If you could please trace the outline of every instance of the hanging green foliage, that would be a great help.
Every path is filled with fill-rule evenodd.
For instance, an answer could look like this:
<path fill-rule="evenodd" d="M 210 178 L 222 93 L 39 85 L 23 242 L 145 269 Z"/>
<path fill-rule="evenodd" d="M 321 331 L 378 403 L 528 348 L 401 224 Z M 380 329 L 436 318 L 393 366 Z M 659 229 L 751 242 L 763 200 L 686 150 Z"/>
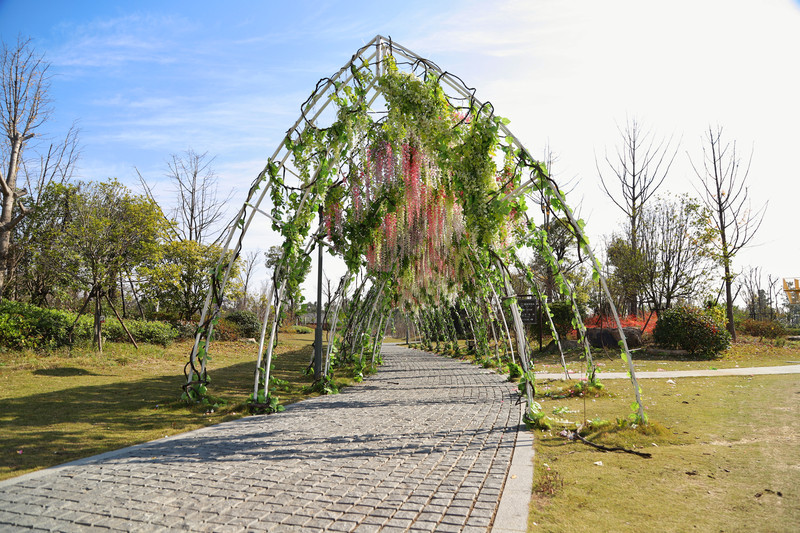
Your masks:
<path fill-rule="evenodd" d="M 569 286 L 547 242 L 547 233 L 535 227 L 527 213 L 526 194 L 536 191 L 554 211 L 562 213 L 579 246 L 600 271 L 586 240 L 582 221 L 576 220 L 545 166 L 534 160 L 507 129 L 508 120 L 496 116 L 490 103 L 481 104 L 461 81 L 423 59 L 401 52 L 410 61 L 400 66 L 389 42 L 379 37 L 355 55 L 349 64 L 331 79 L 323 79 L 301 109 L 301 116 L 251 188 L 236 231 L 245 232 L 255 212 L 266 214 L 283 241 L 274 281 L 277 308 L 281 299 L 297 294 L 310 268 L 310 249 L 324 244 L 343 257 L 351 277 L 362 270 L 372 286 L 363 297 L 361 288 L 349 301 L 329 352 L 335 361 L 365 364 L 365 356 L 374 361 L 386 306 L 398 306 L 415 318 L 424 344 L 457 353 L 459 348 L 452 308 L 462 309 L 480 358 L 489 362 L 491 333 L 498 365 L 500 341 L 523 378 L 522 387 L 529 400 L 529 419 L 537 418 L 539 410 L 532 400 L 534 376 L 515 298 L 509 291 L 508 266 L 518 263 L 515 251 L 525 246 L 540 248 L 576 318 L 571 322 L 582 337 L 585 330 Z M 190 383 L 206 385 L 203 345 L 198 343 L 191 357 L 204 363 Z M 595 378 L 591 356 L 586 344 L 587 371 Z M 258 207 L 263 197 L 271 203 L 268 212 Z M 538 292 L 535 279 L 526 269 L 529 284 Z M 212 309 L 218 308 L 222 296 L 211 298 Z M 634 377 L 639 413 L 644 414 Z M 505 316 L 512 320 L 515 342 Z M 371 108 L 380 96 L 381 110 Z M 205 333 L 213 329 L 213 322 L 207 322 Z"/>

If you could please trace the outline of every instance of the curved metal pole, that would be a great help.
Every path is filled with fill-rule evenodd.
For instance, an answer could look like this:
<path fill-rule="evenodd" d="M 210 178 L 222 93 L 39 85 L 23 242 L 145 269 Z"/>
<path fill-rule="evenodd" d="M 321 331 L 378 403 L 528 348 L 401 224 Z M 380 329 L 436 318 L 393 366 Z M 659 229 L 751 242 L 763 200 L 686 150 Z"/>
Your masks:
<path fill-rule="evenodd" d="M 257 398 L 260 374 L 266 330 L 269 319 L 271 313 L 272 301 L 274 294 L 275 284 L 273 280 L 270 284 L 267 300 L 267 304 L 262 323 L 260 335 L 257 362 L 255 372 L 255 380 L 253 396 L 254 400 Z"/>
<path fill-rule="evenodd" d="M 533 376 L 529 373 L 530 365 L 527 356 L 527 343 L 524 332 L 522 328 L 522 322 L 518 307 L 510 282 L 506 276 L 503 266 L 498 259 L 497 265 L 504 284 L 506 295 L 512 299 L 511 305 L 510 305 L 516 333 L 518 346 L 517 347 L 522 367 L 527 377 Z M 525 385 L 526 397 L 529 409 L 533 406 L 535 393 L 534 385 L 531 379 L 525 379 Z"/>
<path fill-rule="evenodd" d="M 376 290 L 375 296 L 375 300 L 373 303 L 368 320 L 367 319 L 366 331 L 371 331 L 372 318 L 379 302 L 382 300 L 382 292 L 385 286 L 386 282 L 385 280 L 381 282 L 380 288 Z M 359 361 L 363 363 L 363 356 L 364 348 L 362 344 Z M 359 336 L 363 335 L 363 329 L 362 332 Z"/>
<path fill-rule="evenodd" d="M 333 319 L 329 331 L 327 348 L 325 362 L 325 368 L 324 375 L 327 376 L 330 370 L 330 358 L 335 339 L 339 313 L 342 301 L 344 300 L 344 294 L 351 278 L 352 278 L 352 273 L 348 271 L 340 282 L 339 288 L 335 297 L 336 302 L 335 305 Z"/>
<path fill-rule="evenodd" d="M 275 338 L 277 331 L 278 320 L 280 315 L 284 292 L 286 285 L 286 280 L 284 279 L 281 286 L 275 306 L 275 314 L 273 318 L 269 344 L 267 348 L 267 355 L 264 370 L 264 384 L 265 398 L 269 397 L 269 384 L 272 358 L 275 342 Z M 257 396 L 253 399 L 256 400 Z"/>

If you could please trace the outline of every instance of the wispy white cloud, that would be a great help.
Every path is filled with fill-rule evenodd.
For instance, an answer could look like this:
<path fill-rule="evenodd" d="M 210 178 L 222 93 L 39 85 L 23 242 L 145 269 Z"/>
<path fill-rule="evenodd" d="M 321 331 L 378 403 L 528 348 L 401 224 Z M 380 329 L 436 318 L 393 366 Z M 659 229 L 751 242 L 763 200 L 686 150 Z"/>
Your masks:
<path fill-rule="evenodd" d="M 82 25 L 64 24 L 58 29 L 65 37 L 63 45 L 48 56 L 56 67 L 80 67 L 91 68 L 120 66 L 131 63 L 166 64 L 174 63 L 176 59 L 174 53 L 178 37 L 193 29 L 194 25 L 186 19 L 173 17 L 160 17 L 135 14 L 109 19 L 96 19 Z"/>

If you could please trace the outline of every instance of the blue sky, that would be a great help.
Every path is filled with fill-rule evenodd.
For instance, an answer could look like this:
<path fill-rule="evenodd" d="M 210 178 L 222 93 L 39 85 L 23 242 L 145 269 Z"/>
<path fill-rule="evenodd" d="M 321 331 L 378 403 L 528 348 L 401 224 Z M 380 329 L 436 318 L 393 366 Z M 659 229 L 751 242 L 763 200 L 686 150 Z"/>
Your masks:
<path fill-rule="evenodd" d="M 510 121 L 512 130 L 535 155 L 549 146 L 556 156 L 555 177 L 576 182 L 571 202 L 578 203 L 595 243 L 615 229 L 622 217 L 600 190 L 595 161 L 619 144 L 618 125 L 635 116 L 658 137 L 671 137 L 682 144 L 664 191 L 693 193 L 689 157 L 699 160 L 703 130 L 719 124 L 744 155 L 754 150 L 750 182 L 755 207 L 769 200 L 769 210 L 755 247 L 739 256 L 737 266 L 757 265 L 774 276 L 800 276 L 800 241 L 796 229 L 799 173 L 793 157 L 800 145 L 800 73 L 800 3 L 791 0 L 559 1 L 438 2 L 434 0 L 401 2 L 254 2 L 164 1 L 116 2 L 0 0 L 0 37 L 7 42 L 28 36 L 52 64 L 53 118 L 43 129 L 55 140 L 76 120 L 81 130 L 81 179 L 116 178 L 136 188 L 135 166 L 154 184 L 164 179 L 168 155 L 190 149 L 216 156 L 214 166 L 225 188 L 234 189 L 233 212 L 296 116 L 318 79 L 335 73 L 359 47 L 377 34 L 386 35 L 461 77 Z M 256 233 L 250 246 L 264 249 L 273 243 L 268 232 Z M 169 199 L 166 185 L 156 191 Z"/>

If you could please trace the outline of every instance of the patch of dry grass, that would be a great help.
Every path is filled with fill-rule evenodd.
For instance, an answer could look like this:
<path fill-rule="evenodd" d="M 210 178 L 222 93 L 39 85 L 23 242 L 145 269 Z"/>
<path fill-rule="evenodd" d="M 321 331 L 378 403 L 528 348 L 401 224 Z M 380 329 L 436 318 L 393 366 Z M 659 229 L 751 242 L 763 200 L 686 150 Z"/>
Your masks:
<path fill-rule="evenodd" d="M 595 420 L 594 428 L 585 432 L 589 439 L 606 445 L 621 446 L 651 453 L 650 460 L 625 453 L 606 453 L 559 435 L 561 428 L 537 433 L 534 489 L 546 479 L 559 479 L 560 483 L 545 482 L 556 491 L 533 491 L 529 531 L 569 531 L 590 530 L 624 532 L 643 531 L 789 531 L 800 525 L 800 416 L 800 379 L 790 376 L 683 378 L 672 384 L 665 379 L 648 380 L 643 386 L 643 401 L 656 431 L 646 431 L 617 423 L 617 417 L 625 418 L 632 395 L 629 382 L 606 382 L 607 397 L 541 399 L 542 408 L 576 424 Z"/>

